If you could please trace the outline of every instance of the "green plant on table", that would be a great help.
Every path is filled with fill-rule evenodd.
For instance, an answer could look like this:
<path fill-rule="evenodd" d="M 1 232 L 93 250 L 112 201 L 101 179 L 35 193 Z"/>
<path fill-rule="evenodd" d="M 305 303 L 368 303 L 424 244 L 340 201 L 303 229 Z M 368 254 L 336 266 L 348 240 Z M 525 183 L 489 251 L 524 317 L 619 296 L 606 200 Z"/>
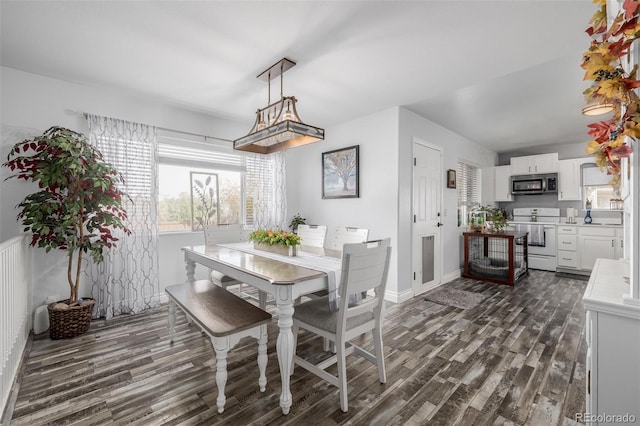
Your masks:
<path fill-rule="evenodd" d="M 296 234 L 279 229 L 273 230 L 259 229 L 249 234 L 248 239 L 253 242 L 274 245 L 280 245 L 286 247 L 299 245 L 302 239 Z"/>
<path fill-rule="evenodd" d="M 298 212 L 297 214 L 293 216 L 289 225 L 289 227 L 294 233 L 297 229 L 298 225 L 302 224 L 306 224 L 306 219 L 302 217 Z"/>

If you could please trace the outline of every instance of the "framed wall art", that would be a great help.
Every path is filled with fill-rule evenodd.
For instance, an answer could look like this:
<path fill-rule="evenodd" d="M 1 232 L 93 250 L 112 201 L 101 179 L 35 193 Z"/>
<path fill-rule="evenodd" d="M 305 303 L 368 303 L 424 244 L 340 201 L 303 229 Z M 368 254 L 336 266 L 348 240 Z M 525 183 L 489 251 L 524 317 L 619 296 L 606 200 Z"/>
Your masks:
<path fill-rule="evenodd" d="M 450 168 L 447 172 L 447 188 L 451 188 L 455 189 L 456 187 L 456 171 Z"/>
<path fill-rule="evenodd" d="M 322 199 L 343 198 L 359 198 L 359 145 L 358 145 L 322 153 Z"/>

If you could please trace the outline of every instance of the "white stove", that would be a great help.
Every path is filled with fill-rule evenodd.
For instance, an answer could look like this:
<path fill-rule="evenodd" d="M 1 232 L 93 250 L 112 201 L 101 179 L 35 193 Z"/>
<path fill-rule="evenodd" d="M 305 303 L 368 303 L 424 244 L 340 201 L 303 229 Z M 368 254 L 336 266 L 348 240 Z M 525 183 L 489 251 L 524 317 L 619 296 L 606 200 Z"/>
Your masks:
<path fill-rule="evenodd" d="M 557 261 L 556 260 L 556 226 L 560 221 L 560 208 L 515 208 L 513 211 L 513 220 L 508 222 L 510 230 L 515 230 L 529 232 L 528 241 L 528 249 L 529 267 L 533 269 L 538 269 L 556 272 Z"/>

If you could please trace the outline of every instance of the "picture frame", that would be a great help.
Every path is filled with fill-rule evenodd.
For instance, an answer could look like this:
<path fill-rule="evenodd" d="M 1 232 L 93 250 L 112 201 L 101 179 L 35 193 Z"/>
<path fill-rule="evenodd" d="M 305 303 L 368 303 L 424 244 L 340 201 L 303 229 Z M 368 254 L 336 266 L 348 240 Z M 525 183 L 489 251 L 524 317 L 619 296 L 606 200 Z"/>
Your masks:
<path fill-rule="evenodd" d="M 359 198 L 359 144 L 322 153 L 322 198 L 327 199 L 350 198 Z"/>
<path fill-rule="evenodd" d="M 456 171 L 450 168 L 447 172 L 447 188 L 451 188 L 455 189 L 456 187 Z"/>

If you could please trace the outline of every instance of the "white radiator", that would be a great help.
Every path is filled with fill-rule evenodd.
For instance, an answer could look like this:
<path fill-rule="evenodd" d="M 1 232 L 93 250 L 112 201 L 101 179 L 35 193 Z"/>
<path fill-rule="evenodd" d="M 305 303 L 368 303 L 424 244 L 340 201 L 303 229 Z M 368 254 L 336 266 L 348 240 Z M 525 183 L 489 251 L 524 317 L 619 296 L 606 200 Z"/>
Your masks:
<path fill-rule="evenodd" d="M 27 246 L 26 236 L 19 236 L 4 242 L 0 244 L 0 375 L 0 408 L 5 407 L 12 387 L 31 328 L 31 294 L 30 251 Z"/>

